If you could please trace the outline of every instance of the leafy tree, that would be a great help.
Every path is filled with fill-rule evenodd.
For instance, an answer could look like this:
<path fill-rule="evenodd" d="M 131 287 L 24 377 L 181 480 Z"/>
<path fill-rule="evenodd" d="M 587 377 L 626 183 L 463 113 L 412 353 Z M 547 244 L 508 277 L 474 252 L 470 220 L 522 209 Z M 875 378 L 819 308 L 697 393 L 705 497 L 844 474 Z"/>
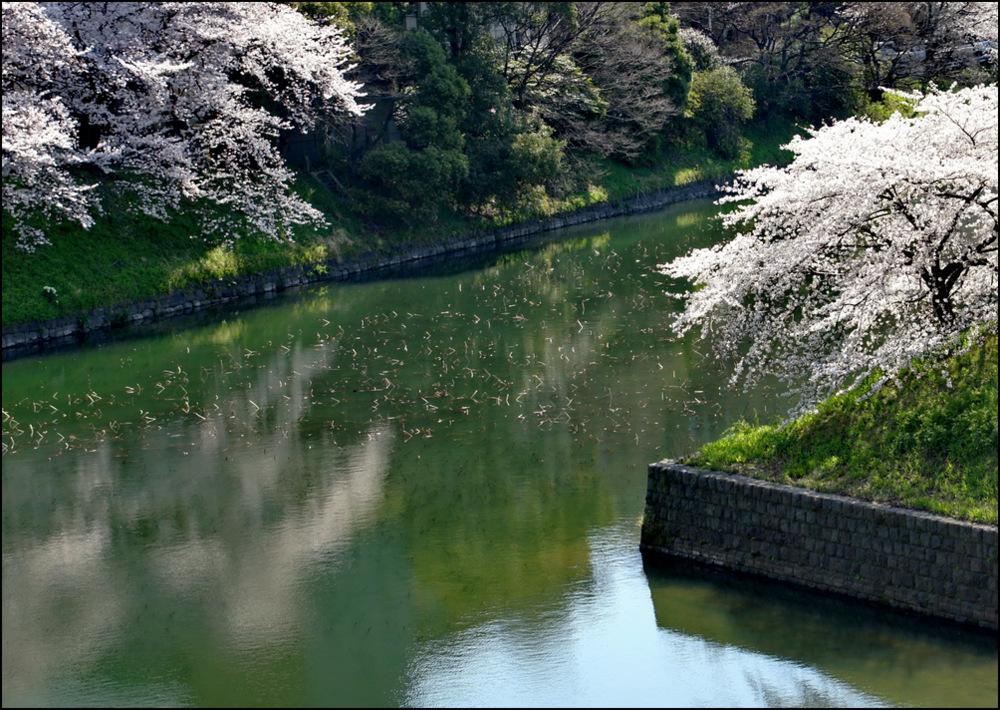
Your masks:
<path fill-rule="evenodd" d="M 741 135 L 741 126 L 753 116 L 755 103 L 752 93 L 743 83 L 735 71 L 729 65 L 694 74 L 689 98 L 687 114 L 691 120 L 694 128 L 704 133 L 708 146 L 726 158 L 735 158 L 749 147 L 749 142 Z"/>
<path fill-rule="evenodd" d="M 355 23 L 359 16 L 371 14 L 374 10 L 375 2 L 290 2 L 288 4 L 305 16 L 322 23 L 331 23 L 343 29 L 353 36 L 355 29 Z"/>
<path fill-rule="evenodd" d="M 563 124 L 562 135 L 579 147 L 632 162 L 651 152 L 671 117 L 680 115 L 687 98 L 692 66 L 679 35 L 679 22 L 669 14 L 669 3 L 612 3 L 602 8 L 575 46 L 573 58 L 593 87 L 599 100 L 591 103 L 601 111 L 581 116 L 568 111 L 549 120 L 554 125 Z"/>
<path fill-rule="evenodd" d="M 693 62 L 687 51 L 684 40 L 680 32 L 681 28 L 679 19 L 673 14 L 669 2 L 647 2 L 642 5 L 641 12 L 642 16 L 636 23 L 656 36 L 661 44 L 664 58 L 670 63 L 669 72 L 662 78 L 667 94 L 679 109 L 685 104 L 693 70 Z"/>
<path fill-rule="evenodd" d="M 482 47 L 482 38 L 488 35 L 492 16 L 498 11 L 494 3 L 478 2 L 437 2 L 428 5 L 421 19 L 421 27 L 431 34 L 447 51 L 448 57 L 454 61 L 460 61 L 469 51 L 478 52 Z"/>
<path fill-rule="evenodd" d="M 458 187 L 468 174 L 468 160 L 459 150 L 445 150 L 432 146 L 416 150 L 398 142 L 367 153 L 361 161 L 360 176 L 377 187 L 368 193 L 367 201 L 369 213 L 408 221 L 408 216 L 431 221 L 437 219 L 440 208 L 452 200 Z"/>
<path fill-rule="evenodd" d="M 461 125 L 469 161 L 469 173 L 460 190 L 459 199 L 462 204 L 475 211 L 490 211 L 494 206 L 503 210 L 516 204 L 528 190 L 553 180 L 561 170 L 565 143 L 552 137 L 553 130 L 533 112 L 519 110 L 514 107 L 509 86 L 494 62 L 495 55 L 489 42 L 482 42 L 459 57 L 456 67 L 469 84 L 471 93 Z"/>
<path fill-rule="evenodd" d="M 542 184 L 552 184 L 562 169 L 566 146 L 631 160 L 639 159 L 663 134 L 670 118 L 681 115 L 692 67 L 680 39 L 678 21 L 669 14 L 669 3 L 597 3 L 430 3 L 420 18 L 420 31 L 403 33 L 397 41 L 406 70 L 392 77 L 388 71 L 369 71 L 371 39 L 386 35 L 372 31 L 360 17 L 355 23 L 361 60 L 361 75 L 369 86 L 380 86 L 386 76 L 397 86 L 397 121 L 408 147 L 416 151 L 430 146 L 464 153 L 469 172 L 454 194 L 439 194 L 439 207 L 450 203 L 483 215 L 505 210 Z M 370 193 L 393 188 L 380 179 L 376 164 L 386 166 L 392 162 L 371 160 L 365 169 Z M 395 194 L 396 205 L 407 202 Z"/>
<path fill-rule="evenodd" d="M 663 267 L 668 276 L 693 279 L 697 287 L 674 326 L 679 334 L 699 325 L 703 336 L 711 339 L 717 355 L 739 358 L 734 378 L 751 382 L 769 372 L 797 385 L 793 391 L 801 394 L 800 411 L 838 388 L 853 389 L 867 376 L 880 371 L 883 383 L 915 358 L 937 349 L 955 345 L 961 333 L 989 322 L 996 330 L 998 273 L 997 258 L 998 94 L 996 84 L 913 96 L 917 117 L 906 118 L 897 113 L 881 124 L 851 118 L 811 132 L 809 138 L 793 140 L 789 147 L 797 156 L 787 168 L 764 167 L 745 172 L 724 202 L 752 201 L 724 217 L 725 224 L 744 228 L 728 245 L 696 251 Z"/>
<path fill-rule="evenodd" d="M 554 178 L 561 168 L 564 142 L 554 139 L 552 129 L 540 120 L 535 110 L 516 108 L 510 82 L 502 73 L 504 51 L 491 33 L 493 15 L 503 9 L 488 3 L 435 3 L 427 8 L 418 31 L 401 33 L 394 39 L 400 72 L 370 71 L 370 55 L 391 56 L 392 52 L 381 49 L 371 41 L 388 35 L 360 17 L 357 22 L 362 76 L 374 75 L 382 88 L 387 77 L 396 88 L 396 118 L 406 147 L 378 146 L 359 160 L 359 173 L 368 187 L 363 200 L 370 215 L 408 221 L 408 214 L 421 219 L 434 219 L 444 207 L 458 208 L 491 215 L 515 205 L 527 191 Z M 419 184 L 395 174 L 403 162 L 415 171 L 426 162 L 431 177 Z M 409 155 L 434 148 L 426 157 Z M 438 169 L 444 160 L 452 169 Z M 369 52 L 370 46 L 381 51 Z"/>
<path fill-rule="evenodd" d="M 369 211 L 404 219 L 408 212 L 427 219 L 435 219 L 440 208 L 453 202 L 458 188 L 468 174 L 468 160 L 463 151 L 465 143 L 459 125 L 465 116 L 465 105 L 471 92 L 468 84 L 447 61 L 443 49 L 429 33 L 419 31 L 406 33 L 402 41 L 402 53 L 411 60 L 416 79 L 398 110 L 405 143 L 395 143 L 369 151 L 361 161 L 360 174 L 367 182 Z"/>
<path fill-rule="evenodd" d="M 275 147 L 278 130 L 289 127 L 308 128 L 322 115 L 361 115 L 360 86 L 344 78 L 342 69 L 350 50 L 339 30 L 314 23 L 287 6 L 268 3 L 4 3 L 3 8 L 3 204 L 25 249 L 48 242 L 38 218 L 75 220 L 87 228 L 100 207 L 96 181 L 113 181 L 137 194 L 138 209 L 162 219 L 185 198 L 199 199 L 243 216 L 252 228 L 278 239 L 294 224 L 322 222 L 321 213 L 289 192 L 292 175 Z M 226 217 L 206 221 L 205 233 L 231 235 Z"/>
<path fill-rule="evenodd" d="M 426 32 L 409 32 L 403 40 L 403 51 L 414 59 L 416 76 L 420 77 L 412 88 L 412 94 L 402 107 L 404 115 L 403 127 L 408 143 L 415 148 L 433 145 L 443 149 L 460 149 L 464 146 L 459 124 L 465 116 L 465 105 L 470 95 L 469 85 L 452 65 L 447 62 L 442 47 Z"/>

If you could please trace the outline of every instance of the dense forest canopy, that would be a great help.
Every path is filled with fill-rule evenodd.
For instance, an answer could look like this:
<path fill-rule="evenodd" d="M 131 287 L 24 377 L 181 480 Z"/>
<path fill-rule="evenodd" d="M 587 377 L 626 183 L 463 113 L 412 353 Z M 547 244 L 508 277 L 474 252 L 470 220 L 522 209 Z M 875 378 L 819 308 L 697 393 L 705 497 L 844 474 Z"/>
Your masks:
<path fill-rule="evenodd" d="M 70 219 L 87 228 L 101 210 L 100 187 L 113 181 L 135 193 L 135 208 L 165 219 L 182 204 L 202 210 L 202 233 L 224 241 L 250 232 L 285 240 L 295 224 L 321 221 L 319 213 L 290 190 L 293 176 L 280 149 L 280 137 L 293 128 L 327 136 L 318 163 L 335 174 L 352 206 L 372 224 L 430 224 L 449 212 L 496 220 L 578 191 L 609 163 L 652 167 L 678 149 L 701 148 L 726 159 L 746 160 L 751 146 L 744 129 L 753 120 L 778 120 L 808 126 L 860 113 L 885 119 L 895 106 L 883 91 L 995 82 L 997 17 L 993 3 L 662 3 L 658 2 L 472 3 L 56 3 L 3 4 L 3 206 L 24 249 L 47 243 L 50 223 Z"/>

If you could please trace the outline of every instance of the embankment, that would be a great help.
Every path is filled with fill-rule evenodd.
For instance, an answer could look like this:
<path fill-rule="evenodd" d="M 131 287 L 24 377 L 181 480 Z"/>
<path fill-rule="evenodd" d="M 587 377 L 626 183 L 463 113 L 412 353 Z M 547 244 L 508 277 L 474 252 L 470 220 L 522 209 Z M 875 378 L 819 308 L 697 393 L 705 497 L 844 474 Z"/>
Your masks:
<path fill-rule="evenodd" d="M 716 195 L 718 191 L 715 182 L 703 181 L 679 187 L 645 194 L 613 203 L 605 203 L 570 212 L 486 232 L 475 233 L 430 246 L 403 247 L 393 253 L 380 255 L 366 254 L 344 260 L 332 260 L 319 264 L 309 264 L 257 274 L 238 279 L 217 281 L 146 299 L 99 308 L 42 322 L 20 324 L 2 328 L 2 347 L 4 360 L 82 341 L 95 334 L 120 328 L 158 321 L 233 302 L 264 298 L 292 288 L 323 281 L 346 281 L 373 278 L 405 269 L 419 268 L 423 264 L 431 265 L 456 256 L 490 252 L 549 231 L 609 218 L 650 211 L 683 201 Z"/>
<path fill-rule="evenodd" d="M 996 631 L 998 627 L 998 527 L 974 523 L 735 475 L 699 469 L 665 461 L 651 465 L 640 545 L 644 551 L 758 575 L 823 591 Z"/>

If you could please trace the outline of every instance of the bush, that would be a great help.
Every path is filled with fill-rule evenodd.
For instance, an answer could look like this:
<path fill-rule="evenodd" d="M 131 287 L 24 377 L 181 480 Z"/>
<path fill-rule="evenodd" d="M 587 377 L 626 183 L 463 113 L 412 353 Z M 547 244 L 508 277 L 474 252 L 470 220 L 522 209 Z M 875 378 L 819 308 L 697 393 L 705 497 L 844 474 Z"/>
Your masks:
<path fill-rule="evenodd" d="M 437 219 L 440 208 L 449 204 L 459 185 L 469 174 L 468 158 L 459 150 L 442 150 L 432 146 L 417 150 L 408 147 L 402 143 L 394 143 L 387 147 L 374 150 L 365 155 L 360 166 L 360 175 L 371 187 L 366 211 L 374 215 L 383 213 L 392 218 L 405 220 L 408 214 L 433 221 Z"/>
<path fill-rule="evenodd" d="M 755 109 L 755 102 L 751 91 L 731 67 L 726 66 L 708 71 L 696 73 L 692 80 L 686 115 L 691 119 L 693 127 L 704 135 L 708 146 L 719 155 L 731 159 L 749 151 L 751 143 L 741 135 L 742 125 L 752 117 Z"/>

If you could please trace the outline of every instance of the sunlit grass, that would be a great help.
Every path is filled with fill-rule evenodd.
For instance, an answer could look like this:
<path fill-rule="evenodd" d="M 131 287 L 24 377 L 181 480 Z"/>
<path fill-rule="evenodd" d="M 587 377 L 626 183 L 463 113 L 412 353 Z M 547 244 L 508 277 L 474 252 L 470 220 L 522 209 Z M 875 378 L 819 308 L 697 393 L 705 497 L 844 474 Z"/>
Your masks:
<path fill-rule="evenodd" d="M 628 166 L 606 159 L 596 159 L 596 166 L 602 174 L 601 183 L 611 200 L 629 198 L 645 192 L 685 186 L 705 180 L 722 181 L 739 170 L 767 163 L 784 163 L 790 160 L 792 154 L 780 148 L 797 133 L 802 132 L 800 128 L 787 122 L 777 121 L 749 125 L 746 132 L 752 146 L 747 155 L 726 160 L 704 146 L 674 146 L 665 148 L 653 166 L 647 167 Z"/>
<path fill-rule="evenodd" d="M 994 324 L 991 336 L 965 354 L 939 362 L 918 363 L 901 377 L 902 387 L 888 385 L 866 399 L 863 392 L 832 397 L 821 405 L 817 412 L 789 423 L 757 426 L 742 421 L 723 438 L 706 446 L 687 461 L 693 465 L 741 473 L 826 491 L 842 493 L 979 522 L 997 523 L 998 451 L 998 399 L 997 338 Z"/>
<path fill-rule="evenodd" d="M 674 184 L 677 186 L 682 186 L 694 183 L 703 179 L 704 172 L 699 168 L 687 168 L 678 170 L 674 176 Z"/>
<path fill-rule="evenodd" d="M 324 211 L 331 226 L 320 229 L 303 228 L 293 235 L 295 241 L 281 242 L 246 233 L 228 243 L 202 238 L 196 218 L 182 210 L 167 223 L 128 211 L 128 198 L 109 191 L 103 196 L 106 206 L 103 215 L 86 231 L 73 224 L 55 226 L 50 233 L 51 244 L 29 254 L 17 248 L 9 219 L 3 222 L 2 268 L 3 272 L 3 325 L 43 320 L 145 298 L 217 280 L 228 279 L 299 264 L 315 263 L 369 249 L 372 243 L 341 201 L 310 176 L 301 176 L 296 190 Z M 55 289 L 55 299 L 45 287 Z"/>

